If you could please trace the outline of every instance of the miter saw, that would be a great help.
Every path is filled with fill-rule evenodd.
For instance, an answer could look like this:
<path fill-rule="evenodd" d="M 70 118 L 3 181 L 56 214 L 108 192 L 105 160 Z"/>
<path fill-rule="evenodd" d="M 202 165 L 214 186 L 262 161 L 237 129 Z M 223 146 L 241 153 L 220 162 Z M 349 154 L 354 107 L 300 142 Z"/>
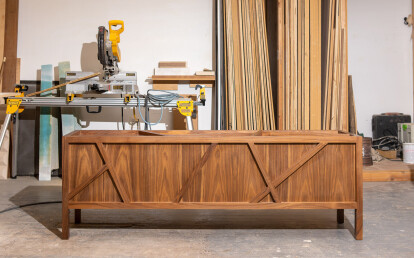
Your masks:
<path fill-rule="evenodd" d="M 111 20 L 109 23 L 109 33 L 104 26 L 100 26 L 98 30 L 98 59 L 103 67 L 103 77 L 99 78 L 100 73 L 70 71 L 66 73 L 66 82 L 53 87 L 25 95 L 27 87 L 23 85 L 16 85 L 15 90 L 15 96 L 6 98 L 7 107 L 6 112 L 6 116 L 3 126 L 0 131 L 0 148 L 1 148 L 7 129 L 12 117 L 14 121 L 18 121 L 18 114 L 24 111 L 24 107 L 85 107 L 89 111 L 89 107 L 98 107 L 98 111 L 89 113 L 98 113 L 102 107 L 111 107 L 132 108 L 137 109 L 141 119 L 147 126 L 155 125 L 161 121 L 163 108 L 177 108 L 182 115 L 186 117 L 188 130 L 193 130 L 192 119 L 196 106 L 206 106 L 206 97 L 205 86 L 197 85 L 195 89 L 199 91 L 198 101 L 188 98 L 184 98 L 176 93 L 158 90 L 148 90 L 146 95 L 139 94 L 137 84 L 137 72 L 121 72 L 118 67 L 118 62 L 122 61 L 118 44 L 120 41 L 120 35 L 124 30 L 124 22 L 119 20 Z M 66 86 L 65 93 L 67 97 L 37 97 L 39 94 L 60 88 Z M 156 123 L 149 122 L 149 109 L 150 107 L 161 108 L 161 116 Z M 120 96 L 96 97 L 97 94 L 114 95 L 122 95 Z M 146 107 L 145 119 L 141 113 L 141 107 Z"/>
<path fill-rule="evenodd" d="M 103 26 L 99 26 L 97 39 L 98 47 L 98 59 L 103 67 L 103 78 L 96 77 L 76 83 L 67 85 L 65 93 L 66 95 L 79 94 L 110 94 L 133 95 L 138 91 L 137 82 L 137 72 L 121 72 L 119 69 L 118 64 L 121 60 L 121 55 L 118 43 L 120 43 L 120 35 L 124 30 L 124 22 L 120 20 L 111 20 L 109 23 L 109 31 Z M 66 73 L 66 81 L 71 81 L 93 74 L 92 72 L 81 72 L 71 71 Z"/>

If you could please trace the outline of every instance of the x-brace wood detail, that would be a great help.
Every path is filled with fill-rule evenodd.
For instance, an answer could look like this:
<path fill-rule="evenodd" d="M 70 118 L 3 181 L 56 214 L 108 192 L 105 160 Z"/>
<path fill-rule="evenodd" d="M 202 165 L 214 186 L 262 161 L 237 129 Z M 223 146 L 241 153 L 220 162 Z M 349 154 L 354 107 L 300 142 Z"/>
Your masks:
<path fill-rule="evenodd" d="M 273 182 L 267 183 L 267 187 L 257 195 L 249 202 L 252 203 L 257 203 L 261 201 L 267 194 L 272 193 L 273 198 L 276 202 L 280 202 L 275 198 L 275 192 L 271 192 L 276 188 L 283 182 L 292 175 L 300 168 L 310 160 L 323 149 L 329 143 L 325 142 L 320 142 L 318 145 L 309 151 L 299 160 L 292 166 L 286 170 L 277 177 Z M 248 146 L 252 149 L 250 142 Z M 262 175 L 264 170 L 260 169 L 262 173 Z M 276 194 L 276 198 L 278 198 L 277 196 Z M 256 156 L 258 156 L 257 153 Z"/>
<path fill-rule="evenodd" d="M 80 185 L 76 187 L 73 191 L 69 193 L 68 198 L 69 200 L 79 193 L 106 171 L 108 171 L 109 174 L 115 187 L 121 198 L 124 203 L 129 203 L 130 201 L 129 197 L 125 190 L 120 183 L 120 181 L 116 173 L 114 172 L 115 170 L 110 162 L 106 152 L 102 143 L 97 141 L 96 146 L 98 151 L 104 163 L 104 164 L 98 171 L 93 174 Z"/>
<path fill-rule="evenodd" d="M 202 158 L 199 162 L 186 181 L 181 189 L 176 196 L 175 201 L 173 202 L 177 203 L 181 200 L 184 194 L 188 189 L 191 184 L 198 174 L 200 174 L 203 167 L 211 155 L 211 154 L 215 149 L 217 147 L 217 143 L 212 143 L 204 154 Z"/>

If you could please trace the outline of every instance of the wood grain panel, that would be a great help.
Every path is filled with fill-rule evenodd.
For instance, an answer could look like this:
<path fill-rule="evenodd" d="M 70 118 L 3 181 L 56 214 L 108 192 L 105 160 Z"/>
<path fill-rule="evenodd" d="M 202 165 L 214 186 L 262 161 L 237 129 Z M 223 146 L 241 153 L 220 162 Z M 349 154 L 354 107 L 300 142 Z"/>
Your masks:
<path fill-rule="evenodd" d="M 188 189 L 193 193 L 199 190 L 199 195 L 187 196 L 187 201 L 192 202 L 248 202 L 266 186 L 260 174 L 260 172 L 248 148 L 247 144 L 220 144 L 216 149 L 211 159 L 209 159 L 203 168 L 201 174 L 196 180 L 197 183 Z"/>
<path fill-rule="evenodd" d="M 273 183 L 281 174 L 289 168 L 295 163 L 307 152 L 317 145 L 315 144 L 256 144 L 257 147 L 260 153 L 264 160 L 265 167 L 269 173 L 270 179 Z M 261 202 L 270 201 L 272 200 L 268 196 Z M 280 196 L 280 190 L 277 191 L 278 196 Z M 285 201 L 283 198 L 281 201 Z"/>
<path fill-rule="evenodd" d="M 133 202 L 172 202 L 176 195 L 182 184 L 181 170 L 183 169 L 182 164 L 182 146 L 178 144 L 159 144 L 155 145 L 149 144 L 107 144 L 106 147 L 109 158 L 114 167 L 116 173 L 120 179 L 121 184 L 127 192 Z"/>
<path fill-rule="evenodd" d="M 69 178 L 69 192 L 72 192 L 76 187 L 80 185 L 91 176 L 95 173 L 103 166 L 103 162 L 99 155 L 97 150 L 95 144 L 74 144 L 69 146 L 68 155 L 71 155 L 72 160 L 76 160 L 76 162 L 68 162 Z M 104 201 L 102 193 L 103 177 L 101 176 L 89 185 L 82 191 L 73 198 L 74 201 Z"/>
<path fill-rule="evenodd" d="M 203 144 L 191 145 L 187 144 L 183 145 L 182 154 L 183 159 L 182 162 L 183 169 L 182 172 L 182 184 L 183 186 L 202 158 L 202 157 L 210 146 L 210 145 Z M 201 193 L 203 190 L 203 186 L 201 182 L 201 177 L 196 175 L 190 184 L 186 191 L 182 197 L 182 202 L 189 202 L 192 200 L 201 200 Z M 212 156 L 213 152 L 209 155 Z M 203 171 L 201 168 L 201 174 Z"/>
<path fill-rule="evenodd" d="M 281 200 L 287 202 L 340 202 L 355 201 L 355 174 L 346 171 L 355 171 L 355 146 L 351 145 L 344 145 L 330 144 L 323 150 L 280 185 L 278 189 Z"/>

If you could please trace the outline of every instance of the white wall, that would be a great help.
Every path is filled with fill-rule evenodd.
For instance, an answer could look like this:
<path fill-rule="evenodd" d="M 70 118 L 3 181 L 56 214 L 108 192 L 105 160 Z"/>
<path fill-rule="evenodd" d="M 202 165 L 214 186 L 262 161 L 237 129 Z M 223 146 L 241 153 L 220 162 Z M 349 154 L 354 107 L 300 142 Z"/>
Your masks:
<path fill-rule="evenodd" d="M 71 70 L 78 70 L 91 71 L 99 69 L 100 65 L 96 55 L 96 37 L 98 26 L 103 25 L 107 27 L 109 20 L 118 19 L 125 20 L 125 30 L 121 36 L 121 47 L 122 61 L 119 65 L 122 70 L 136 71 L 138 75 L 138 83 L 141 93 L 151 87 L 146 80 L 153 74 L 153 69 L 158 66 L 158 61 L 177 60 L 185 60 L 193 71 L 212 68 L 213 58 L 213 0 L 207 0 L 69 0 L 20 0 L 18 51 L 18 56 L 22 58 L 21 69 L 21 80 L 33 80 L 38 79 L 38 70 L 42 64 L 51 64 L 55 66 L 62 61 L 70 61 Z M 199 108 L 199 129 L 211 129 L 211 106 L 212 90 L 208 89 L 206 94 L 208 98 L 207 107 Z M 119 125 L 110 121 L 119 119 L 119 111 L 106 111 L 108 115 L 106 120 L 99 122 L 92 122 L 88 129 L 116 129 Z M 197 93 L 192 88 L 180 86 L 180 93 Z"/>
<path fill-rule="evenodd" d="M 372 136 L 371 121 L 372 115 L 387 112 L 398 112 L 413 115 L 413 59 L 411 34 L 413 29 L 403 24 L 403 18 L 411 13 L 411 0 L 348 0 L 349 52 L 349 74 L 353 76 L 353 84 L 356 103 L 358 130 L 366 136 Z"/>

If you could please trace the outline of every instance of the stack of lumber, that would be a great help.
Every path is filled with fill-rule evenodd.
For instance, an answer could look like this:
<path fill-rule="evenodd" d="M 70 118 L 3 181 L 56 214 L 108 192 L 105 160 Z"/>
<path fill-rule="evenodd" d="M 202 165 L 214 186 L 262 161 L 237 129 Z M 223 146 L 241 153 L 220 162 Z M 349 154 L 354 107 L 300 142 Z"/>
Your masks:
<path fill-rule="evenodd" d="M 323 3 L 323 23 L 324 29 L 323 38 L 323 47 L 324 51 L 323 56 L 322 73 L 323 105 L 323 129 L 328 130 L 342 130 L 349 131 L 348 104 L 348 69 L 347 18 L 347 0 L 325 0 Z"/>
<path fill-rule="evenodd" d="M 278 62 L 278 128 L 282 130 L 321 130 L 321 124 L 321 27 L 321 0 L 287 0 L 279 2 L 278 11 L 278 41 L 277 43 L 280 55 Z"/>
<path fill-rule="evenodd" d="M 278 130 L 341 130 L 348 131 L 348 98 L 347 39 L 346 0 L 286 0 L 277 2 L 276 9 L 271 5 L 272 10 L 267 10 L 268 15 L 272 12 L 277 12 L 277 39 L 277 43 L 271 46 L 278 48 L 277 71 L 277 86 L 277 96 L 276 101 Z"/>
<path fill-rule="evenodd" d="M 234 130 L 272 130 L 276 129 L 275 122 L 269 63 L 269 59 L 266 30 L 264 0 L 223 0 L 224 14 L 226 80 L 225 86 L 227 129 Z"/>

